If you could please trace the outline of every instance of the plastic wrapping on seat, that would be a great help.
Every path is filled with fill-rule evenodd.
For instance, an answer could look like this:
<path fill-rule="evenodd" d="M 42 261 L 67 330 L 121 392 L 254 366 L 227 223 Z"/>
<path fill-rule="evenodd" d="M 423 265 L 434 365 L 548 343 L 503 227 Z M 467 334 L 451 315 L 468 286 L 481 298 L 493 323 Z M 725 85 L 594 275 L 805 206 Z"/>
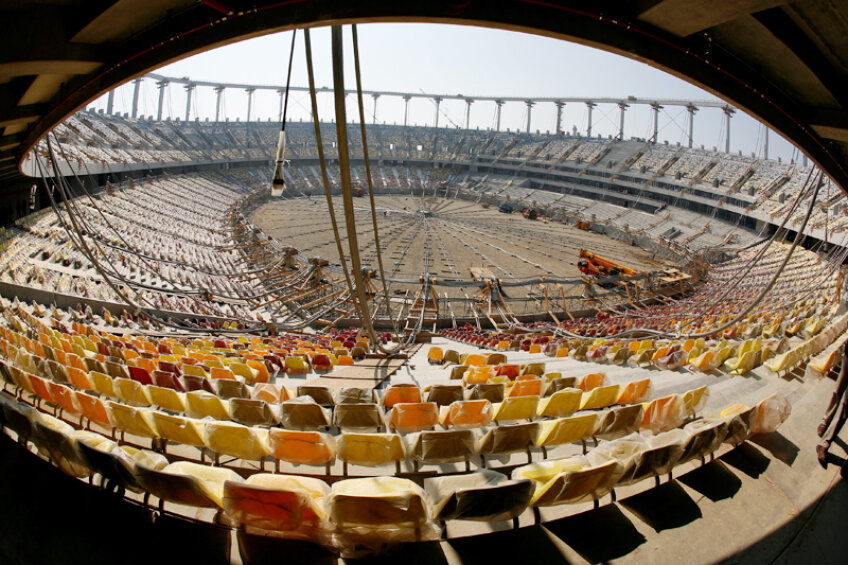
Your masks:
<path fill-rule="evenodd" d="M 789 416 L 791 412 L 791 407 L 787 400 L 781 395 L 776 392 L 759 402 L 756 406 L 757 411 L 756 417 L 751 423 L 749 435 L 775 432 L 778 428 Z"/>
<path fill-rule="evenodd" d="M 166 410 L 177 413 L 185 412 L 186 407 L 184 394 L 170 388 L 167 388 L 151 385 L 147 387 L 149 396 L 153 405 Z"/>
<path fill-rule="evenodd" d="M 608 386 L 601 386 L 593 388 L 582 395 L 580 408 L 583 410 L 597 409 L 604 408 L 616 403 L 620 389 L 619 385 L 610 385 Z"/>
<path fill-rule="evenodd" d="M 423 489 L 408 479 L 392 477 L 374 477 L 344 480 L 334 483 L 328 502 L 331 519 L 337 527 L 338 544 L 343 550 L 343 556 L 357 546 L 374 551 L 393 543 L 438 539 L 440 529 L 433 520 L 433 512 L 428 498 Z"/>
<path fill-rule="evenodd" d="M 84 416 L 90 420 L 90 421 L 109 428 L 113 427 L 107 406 L 100 398 L 81 392 L 77 392 L 76 397 Z"/>
<path fill-rule="evenodd" d="M 336 404 L 369 404 L 373 403 L 373 392 L 371 388 L 351 387 L 341 387 L 336 393 Z"/>
<path fill-rule="evenodd" d="M 587 413 L 540 422 L 540 429 L 537 441 L 537 446 L 546 447 L 583 441 L 593 436 L 597 426 L 598 416 L 594 413 Z"/>
<path fill-rule="evenodd" d="M 246 384 L 242 381 L 226 379 L 216 379 L 212 382 L 217 390 L 217 396 L 224 400 L 228 400 L 234 398 L 248 398 L 250 395 Z"/>
<path fill-rule="evenodd" d="M 336 437 L 337 459 L 349 463 L 367 466 L 377 466 L 400 461 L 406 458 L 405 447 L 399 435 L 393 434 L 344 433 Z"/>
<path fill-rule="evenodd" d="M 236 422 L 249 426 L 271 426 L 276 425 L 279 421 L 279 417 L 269 405 L 263 400 L 259 400 L 244 398 L 232 398 L 230 401 L 230 411 L 232 419 Z"/>
<path fill-rule="evenodd" d="M 317 430 L 330 427 L 331 423 L 331 414 L 330 410 L 317 404 L 313 398 L 308 396 L 302 396 L 281 403 L 281 423 L 283 427 L 296 430 Z"/>
<path fill-rule="evenodd" d="M 138 478 L 137 469 L 142 467 L 159 471 L 168 465 L 167 459 L 160 454 L 148 451 L 136 449 L 130 446 L 120 445 L 113 441 L 89 432 L 77 432 L 76 436 L 78 448 L 91 469 L 99 473 L 109 482 L 140 493 L 144 489 Z"/>
<path fill-rule="evenodd" d="M 583 392 L 588 392 L 596 388 L 608 386 L 608 380 L 605 373 L 591 373 L 580 378 L 577 384 L 577 388 L 580 388 Z"/>
<path fill-rule="evenodd" d="M 728 428 L 728 422 L 723 418 L 716 417 L 712 418 L 705 418 L 693 421 L 686 425 L 683 429 L 690 434 L 689 438 L 684 446 L 683 450 L 678 463 L 684 463 L 693 459 L 704 457 L 716 451 L 721 445 L 727 436 Z"/>
<path fill-rule="evenodd" d="M 512 474 L 512 480 L 528 479 L 534 482 L 534 491 L 530 504 L 534 506 L 551 506 L 599 499 L 612 491 L 618 478 L 619 466 L 617 461 L 613 459 L 603 460 L 594 465 L 584 456 L 563 459 L 544 461 L 516 468 Z"/>
<path fill-rule="evenodd" d="M 386 422 L 382 409 L 375 403 L 358 403 L 354 404 L 337 404 L 333 412 L 333 425 L 342 430 L 361 431 L 370 430 L 375 431 L 386 428 Z"/>
<path fill-rule="evenodd" d="M 186 402 L 186 411 L 187 415 L 193 418 L 203 419 L 208 417 L 217 420 L 230 420 L 229 405 L 217 396 L 208 392 L 199 390 L 186 392 L 185 398 Z"/>
<path fill-rule="evenodd" d="M 180 444 L 189 445 L 203 448 L 206 444 L 204 426 L 205 422 L 190 419 L 175 415 L 166 414 L 161 412 L 156 411 L 152 413 L 153 420 L 160 436 L 165 439 Z"/>
<path fill-rule="evenodd" d="M 745 441 L 749 437 L 752 424 L 756 421 L 757 413 L 757 406 L 750 407 L 737 403 L 723 410 L 719 415 L 728 422 L 727 436 L 724 441 L 735 446 L 740 444 Z"/>
<path fill-rule="evenodd" d="M 682 426 L 687 417 L 687 412 L 684 400 L 679 394 L 673 394 L 667 396 L 655 399 L 646 405 L 641 427 L 650 429 L 655 434 Z"/>
<path fill-rule="evenodd" d="M 512 480 L 500 473 L 485 469 L 469 474 L 430 478 L 425 479 L 424 488 L 431 498 L 436 518 L 444 521 L 456 519 L 465 520 L 494 521 L 509 520 L 518 516 L 527 508 L 534 491 L 534 483 L 528 479 Z"/>
<path fill-rule="evenodd" d="M 536 421 L 531 423 L 521 423 L 490 427 L 484 435 L 480 442 L 480 453 L 486 455 L 505 454 L 522 451 L 527 451 L 534 446 L 539 436 L 540 426 Z"/>
<path fill-rule="evenodd" d="M 431 386 L 426 392 L 425 402 L 434 402 L 440 406 L 447 406 L 456 401 L 463 399 L 463 389 L 461 385 L 437 384 Z"/>
<path fill-rule="evenodd" d="M 709 388 L 705 384 L 704 386 L 689 390 L 683 394 L 683 398 L 687 414 L 692 417 L 703 411 L 709 398 Z"/>
<path fill-rule="evenodd" d="M 502 383 L 484 383 L 473 386 L 469 395 L 469 400 L 487 400 L 493 403 L 503 401 L 505 394 L 505 385 Z"/>
<path fill-rule="evenodd" d="M 474 429 L 457 429 L 453 430 L 423 431 L 411 434 L 406 437 L 409 447 L 410 455 L 414 460 L 426 463 L 442 463 L 466 461 L 479 453 L 479 431 Z"/>
<path fill-rule="evenodd" d="M 388 423 L 391 428 L 397 431 L 405 433 L 433 429 L 438 422 L 439 416 L 439 409 L 437 404 L 432 402 L 420 402 L 416 403 L 397 403 L 392 407 L 387 416 Z"/>
<path fill-rule="evenodd" d="M 493 408 L 491 403 L 487 400 L 467 400 L 465 401 L 457 401 L 446 407 L 442 407 L 440 414 L 440 423 L 446 428 L 466 429 L 469 428 L 479 428 L 487 425 L 492 422 Z"/>
<path fill-rule="evenodd" d="M 611 440 L 628 435 L 637 431 L 640 429 L 644 413 L 644 407 L 640 404 L 632 404 L 623 406 L 615 407 L 605 411 L 599 417 L 599 423 L 596 431 L 594 437 L 604 440 Z"/>
<path fill-rule="evenodd" d="M 331 489 L 325 482 L 315 478 L 266 474 L 262 473 L 253 475 L 243 482 L 224 482 L 223 502 L 226 513 L 237 526 L 245 528 L 248 532 L 292 539 L 304 539 L 320 543 L 329 543 L 330 527 L 326 505 Z"/>
<path fill-rule="evenodd" d="M 542 378 L 532 378 L 530 379 L 523 379 L 517 380 L 513 383 L 508 392 L 507 397 L 530 396 L 541 396 L 542 392 Z"/>
<path fill-rule="evenodd" d="M 545 397 L 540 400 L 537 409 L 537 414 L 540 416 L 555 418 L 569 416 L 578 410 L 580 405 L 582 394 L 582 390 L 575 388 L 565 388 L 555 392 L 550 396 Z"/>
<path fill-rule="evenodd" d="M 380 404 L 389 409 L 398 403 L 416 403 L 421 402 L 421 391 L 415 384 L 397 384 L 389 387 L 384 391 L 380 400 Z"/>
<path fill-rule="evenodd" d="M 636 404 L 644 402 L 651 398 L 653 387 L 651 379 L 643 379 L 638 381 L 633 381 L 621 386 L 616 403 L 621 404 Z"/>
<path fill-rule="evenodd" d="M 302 385 L 297 387 L 297 396 L 300 397 L 306 396 L 310 397 L 318 404 L 322 406 L 333 406 L 335 403 L 333 392 L 330 388 L 322 385 Z"/>
<path fill-rule="evenodd" d="M 615 440 L 601 443 L 587 454 L 588 461 L 595 467 L 611 461 L 617 463 L 616 481 L 625 480 L 632 478 L 639 454 L 649 446 L 640 434 L 635 433 Z"/>
<path fill-rule="evenodd" d="M 235 457 L 244 460 L 260 460 L 268 455 L 267 444 L 268 429 L 254 428 L 232 422 L 216 421 L 209 421 L 204 425 L 207 447 L 215 453 Z"/>
<path fill-rule="evenodd" d="M 40 414 L 39 418 L 33 423 L 33 443 L 46 452 L 55 465 L 68 475 L 76 477 L 84 477 L 90 475 L 91 471 L 76 446 L 76 441 L 74 437 L 74 428 L 65 422 L 47 414 Z"/>
<path fill-rule="evenodd" d="M 503 402 L 493 405 L 494 412 L 492 419 L 499 422 L 531 419 L 535 417 L 539 401 L 539 396 L 506 397 Z"/>
<path fill-rule="evenodd" d="M 165 469 L 158 470 L 152 469 L 141 464 L 136 465 L 136 473 L 140 482 L 146 491 L 165 501 L 191 506 L 210 508 L 223 508 L 223 497 L 224 485 L 225 481 L 238 482 L 244 480 L 234 470 L 182 461 L 169 464 Z"/>
<path fill-rule="evenodd" d="M 133 407 L 110 401 L 108 404 L 110 410 L 112 423 L 115 427 L 123 432 L 132 434 L 137 436 L 156 439 L 159 435 L 152 417 L 152 411 L 147 409 Z"/>
<path fill-rule="evenodd" d="M 268 448 L 270 455 L 279 460 L 295 464 L 314 465 L 327 465 L 336 458 L 336 441 L 334 437 L 326 433 L 313 431 L 300 431 L 271 428 L 268 435 Z"/>
<path fill-rule="evenodd" d="M 689 438 L 689 432 L 681 429 L 674 429 L 646 439 L 644 449 L 637 453 L 632 467 L 619 478 L 619 484 L 627 484 L 634 483 L 655 475 L 663 475 L 669 473 L 682 455 L 684 446 Z"/>

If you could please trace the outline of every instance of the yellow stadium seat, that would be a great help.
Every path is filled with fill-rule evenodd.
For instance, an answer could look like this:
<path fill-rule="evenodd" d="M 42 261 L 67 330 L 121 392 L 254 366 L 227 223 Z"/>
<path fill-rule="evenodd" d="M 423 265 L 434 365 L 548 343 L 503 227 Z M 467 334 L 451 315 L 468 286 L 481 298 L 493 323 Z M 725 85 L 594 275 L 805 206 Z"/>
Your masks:
<path fill-rule="evenodd" d="M 570 415 L 579 410 L 582 393 L 581 389 L 571 388 L 565 388 L 554 393 L 550 396 L 541 399 L 537 408 L 537 414 L 542 417 L 558 418 Z"/>
<path fill-rule="evenodd" d="M 585 450 L 585 441 L 593 436 L 597 428 L 598 422 L 598 415 L 594 413 L 587 413 L 540 422 L 541 426 L 537 441 L 537 445 L 544 448 L 559 445 L 578 442 L 582 442 Z"/>
<path fill-rule="evenodd" d="M 163 501 L 171 502 L 177 504 L 205 508 L 223 508 L 224 483 L 228 481 L 237 483 L 244 480 L 234 470 L 183 461 L 169 464 L 165 469 L 157 470 L 141 465 L 136 465 L 136 471 L 139 481 L 146 491 Z"/>
<path fill-rule="evenodd" d="M 709 388 L 705 384 L 704 386 L 684 392 L 683 399 L 686 411 L 689 417 L 694 417 L 703 410 L 709 398 Z"/>
<path fill-rule="evenodd" d="M 151 400 L 146 387 L 137 381 L 124 378 L 116 378 L 113 382 L 115 394 L 119 400 L 128 405 L 133 406 L 151 406 Z"/>
<path fill-rule="evenodd" d="M 503 399 L 504 401 L 493 406 L 494 413 L 492 417 L 494 421 L 500 422 L 530 419 L 535 418 L 539 400 L 539 396 L 521 396 Z"/>
<path fill-rule="evenodd" d="M 157 430 L 162 439 L 184 445 L 188 445 L 204 449 L 206 444 L 204 426 L 204 422 L 187 418 L 177 415 L 172 415 L 157 411 L 152 411 L 152 417 Z"/>
<path fill-rule="evenodd" d="M 185 394 L 186 406 L 186 412 L 189 417 L 200 419 L 207 418 L 211 418 L 217 420 L 229 420 L 230 416 L 228 403 L 224 402 L 217 396 L 211 393 L 204 391 L 198 390 L 196 391 L 191 391 Z"/>
<path fill-rule="evenodd" d="M 186 411 L 185 394 L 181 393 L 169 388 L 160 387 L 153 385 L 146 386 L 152 404 L 162 409 L 177 413 L 182 413 Z"/>
<path fill-rule="evenodd" d="M 156 429 L 151 410 L 142 408 L 138 408 L 111 401 L 108 403 L 112 423 L 121 433 L 122 437 L 127 433 L 155 440 L 160 437 Z"/>
<path fill-rule="evenodd" d="M 583 410 L 604 408 L 614 404 L 617 400 L 620 387 L 617 385 L 610 385 L 592 389 L 582 395 L 580 409 Z"/>
<path fill-rule="evenodd" d="M 534 492 L 529 504 L 541 507 L 576 503 L 593 500 L 597 500 L 610 493 L 615 485 L 618 466 L 617 461 L 611 460 L 598 465 L 591 465 L 585 457 L 572 457 L 570 458 L 534 463 L 515 469 L 512 474 L 514 480 L 528 479 L 534 482 Z"/>
<path fill-rule="evenodd" d="M 336 438 L 337 452 L 337 458 L 344 463 L 344 473 L 347 474 L 347 464 L 354 464 L 373 467 L 391 463 L 395 463 L 399 470 L 400 462 L 406 458 L 405 447 L 399 435 L 395 434 L 349 433 L 343 433 Z"/>
<path fill-rule="evenodd" d="M 226 455 L 248 461 L 263 461 L 265 456 L 269 454 L 267 447 L 268 430 L 262 428 L 245 426 L 234 422 L 218 421 L 207 421 L 205 427 L 206 447 L 216 454 L 214 462 L 218 463 L 219 455 Z"/>

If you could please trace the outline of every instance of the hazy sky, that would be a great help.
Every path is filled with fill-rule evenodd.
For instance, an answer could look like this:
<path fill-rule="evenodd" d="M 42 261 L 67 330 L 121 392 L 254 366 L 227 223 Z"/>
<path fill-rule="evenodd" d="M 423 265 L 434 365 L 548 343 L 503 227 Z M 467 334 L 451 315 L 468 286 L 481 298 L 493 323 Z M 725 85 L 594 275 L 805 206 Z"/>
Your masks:
<path fill-rule="evenodd" d="M 490 96 L 553 97 L 624 97 L 714 100 L 715 96 L 666 73 L 627 58 L 559 40 L 518 33 L 470 27 L 426 24 L 365 24 L 358 27 L 364 89 Z M 245 41 L 179 61 L 156 71 L 167 76 L 247 84 L 280 85 L 284 82 L 292 32 L 287 32 Z M 763 155 L 763 126 L 740 112 L 732 118 L 730 150 Z M 695 115 L 695 146 L 724 148 L 724 118 L 720 109 L 703 109 Z M 311 30 L 317 86 L 332 86 L 329 28 Z M 671 107 L 660 112 L 660 141 L 685 144 L 689 128 L 685 109 Z M 632 106 L 626 113 L 625 138 L 652 136 L 652 113 L 648 106 Z M 605 136 L 618 133 L 619 111 L 615 105 L 600 105 L 593 113 L 593 133 Z M 275 92 L 258 92 L 254 95 L 253 118 L 278 120 L 279 98 Z M 192 118 L 215 118 L 215 94 L 210 88 L 197 88 L 193 101 Z M 383 97 L 378 100 L 377 118 L 380 122 L 403 123 L 403 99 Z M 246 119 L 247 95 L 243 90 L 225 90 L 224 117 Z M 413 99 L 409 107 L 409 124 L 432 125 L 436 108 L 431 100 Z M 163 116 L 185 117 L 186 93 L 178 84 L 167 88 Z M 539 104 L 532 109 L 531 130 L 554 131 L 556 111 L 554 104 Z M 584 104 L 568 104 L 563 113 L 563 128 L 570 132 L 574 126 L 585 135 L 588 114 Z M 439 125 L 465 125 L 466 104 L 461 101 L 443 101 Z M 478 102 L 471 108 L 471 127 L 485 129 L 495 126 L 495 104 Z M 501 128 L 526 128 L 526 105 L 515 103 L 503 106 Z M 291 84 L 307 86 L 303 34 L 299 31 Z M 156 115 L 158 94 L 153 80 L 144 81 L 138 111 L 145 115 Z M 298 93 L 289 102 L 289 120 L 310 119 L 308 94 Z M 771 131 L 769 139 L 769 156 L 792 159 L 794 147 Z M 345 27 L 346 57 L 346 87 L 354 88 L 350 27 Z M 133 86 L 125 85 L 116 90 L 115 110 L 129 111 Z M 322 120 L 333 120 L 332 96 L 320 94 L 319 113 Z M 354 97 L 348 96 L 348 119 L 358 116 Z M 366 120 L 372 121 L 373 100 L 366 99 Z M 104 96 L 92 105 L 105 108 Z"/>

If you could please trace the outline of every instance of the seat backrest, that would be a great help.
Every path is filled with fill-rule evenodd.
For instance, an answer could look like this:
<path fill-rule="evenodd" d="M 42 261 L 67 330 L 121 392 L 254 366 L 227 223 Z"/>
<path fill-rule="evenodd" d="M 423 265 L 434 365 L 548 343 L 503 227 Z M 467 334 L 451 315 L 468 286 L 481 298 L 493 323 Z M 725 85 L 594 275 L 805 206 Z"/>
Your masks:
<path fill-rule="evenodd" d="M 375 403 L 370 403 L 366 404 L 340 404 L 335 406 L 333 417 L 333 424 L 342 430 L 360 431 L 364 431 L 368 430 L 375 431 L 386 427 L 386 422 L 381 408 Z"/>
<path fill-rule="evenodd" d="M 336 454 L 336 443 L 334 437 L 326 433 L 314 431 L 300 431 L 277 428 L 269 429 L 268 446 L 271 455 L 280 460 L 295 464 L 314 465 L 324 465 L 333 461 Z"/>
<path fill-rule="evenodd" d="M 381 400 L 381 404 L 387 408 L 392 408 L 395 404 L 404 402 L 407 403 L 421 402 L 421 391 L 416 385 L 410 384 L 398 384 L 389 387 L 382 396 Z"/>
<path fill-rule="evenodd" d="M 346 432 L 337 437 L 337 459 L 350 463 L 368 466 L 375 466 L 403 460 L 406 455 L 404 446 L 399 435 L 393 434 L 351 433 Z"/>
<path fill-rule="evenodd" d="M 216 379 L 213 383 L 217 391 L 217 395 L 224 400 L 236 398 L 249 398 L 250 395 L 247 387 L 244 382 L 235 380 L 221 379 Z"/>
<path fill-rule="evenodd" d="M 439 410 L 437 404 L 433 402 L 420 402 L 418 403 L 396 403 L 390 411 L 388 418 L 390 427 L 400 432 L 411 432 L 430 429 L 433 429 L 438 422 Z"/>
<path fill-rule="evenodd" d="M 276 425 L 278 420 L 264 400 L 257 400 L 246 398 L 230 398 L 230 411 L 232 419 L 237 422 L 249 426 L 269 426 Z"/>
<path fill-rule="evenodd" d="M 148 385 L 153 384 L 153 380 L 151 376 L 146 369 L 139 367 L 132 366 L 128 367 L 129 371 L 129 377 L 133 380 L 138 382 L 144 385 Z"/>

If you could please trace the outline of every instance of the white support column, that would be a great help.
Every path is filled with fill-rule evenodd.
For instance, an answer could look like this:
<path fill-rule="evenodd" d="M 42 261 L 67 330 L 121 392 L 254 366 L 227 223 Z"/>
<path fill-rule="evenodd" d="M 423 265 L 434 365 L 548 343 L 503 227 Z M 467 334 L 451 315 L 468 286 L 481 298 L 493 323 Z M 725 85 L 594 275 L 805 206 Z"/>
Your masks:
<path fill-rule="evenodd" d="M 438 129 L 439 115 L 440 104 L 443 98 L 439 97 L 434 97 L 435 105 L 435 112 L 434 127 Z"/>
<path fill-rule="evenodd" d="M 405 103 L 404 118 L 404 126 L 407 126 L 408 122 L 408 110 L 409 104 L 411 97 L 410 95 L 405 95 L 404 94 L 403 99 Z"/>
<path fill-rule="evenodd" d="M 246 121 L 249 123 L 251 119 L 253 95 L 256 89 L 251 87 L 251 88 L 244 89 L 248 96 L 247 116 Z"/>
<path fill-rule="evenodd" d="M 588 111 L 587 137 L 590 138 L 592 137 L 592 125 L 593 127 L 592 119 L 593 109 L 598 105 L 591 101 L 586 101 L 585 103 L 587 107 Z"/>
<path fill-rule="evenodd" d="M 624 129 L 625 115 L 626 109 L 630 106 L 623 102 L 619 102 L 618 106 L 620 109 L 620 120 L 618 138 L 620 141 L 624 140 Z"/>
<path fill-rule="evenodd" d="M 496 116 L 496 124 L 495 131 L 500 131 L 501 117 L 502 106 L 504 105 L 504 100 L 496 100 L 495 102 L 497 107 Z"/>
<path fill-rule="evenodd" d="M 162 117 L 164 96 L 165 89 L 169 83 L 167 80 L 156 82 L 159 89 L 158 104 L 157 121 L 161 121 Z"/>
<path fill-rule="evenodd" d="M 140 86 L 143 78 L 138 78 L 133 81 L 134 85 L 132 106 L 132 110 L 131 114 L 132 118 L 136 118 L 137 116 L 138 105 Z"/>
<path fill-rule="evenodd" d="M 473 101 L 475 100 L 466 98 L 465 100 L 467 105 L 466 113 L 465 128 L 466 130 L 470 129 L 470 117 L 471 105 L 475 102 Z"/>
<path fill-rule="evenodd" d="M 183 86 L 186 91 L 186 102 L 185 117 L 185 121 L 189 121 L 190 117 L 192 97 L 196 85 L 192 83 Z"/>
<path fill-rule="evenodd" d="M 653 135 L 652 142 L 655 146 L 658 142 L 658 118 L 659 112 L 663 107 L 656 102 L 655 102 L 650 105 L 653 111 L 654 116 L 653 125 Z"/>
<path fill-rule="evenodd" d="M 526 100 L 525 103 L 527 106 L 527 114 L 526 133 L 530 134 L 531 128 L 531 118 L 532 108 L 535 104 L 535 102 L 531 100 Z"/>
<path fill-rule="evenodd" d="M 220 116 L 222 101 L 222 97 L 225 87 L 223 86 L 218 86 L 214 88 L 216 95 L 216 102 L 215 119 L 216 123 L 220 121 Z"/>
<path fill-rule="evenodd" d="M 377 123 L 377 103 L 380 96 L 380 94 L 374 93 L 376 94 L 372 94 L 373 102 L 373 114 L 372 123 L 375 124 Z"/>
<path fill-rule="evenodd" d="M 284 96 L 285 92 L 282 88 L 278 90 L 279 99 L 278 122 L 282 122 L 283 116 L 283 112 Z"/>
<path fill-rule="evenodd" d="M 689 130 L 688 147 L 691 148 L 693 147 L 694 123 L 694 115 L 699 109 L 690 103 L 686 108 L 689 114 Z"/>
<path fill-rule="evenodd" d="M 730 153 L 731 129 L 731 118 L 735 111 L 734 109 L 729 106 L 724 106 L 723 111 L 725 115 L 725 127 L 726 131 L 725 148 L 725 153 Z"/>
<path fill-rule="evenodd" d="M 556 122 L 555 127 L 555 135 L 561 135 L 563 131 L 562 128 L 562 117 L 563 109 L 566 103 L 559 101 L 555 102 L 557 110 Z"/>
<path fill-rule="evenodd" d="M 769 127 L 763 123 L 764 131 L 764 159 L 768 161 L 769 155 Z"/>
<path fill-rule="evenodd" d="M 114 89 L 109 91 L 107 97 L 107 101 L 106 114 L 110 115 L 113 113 L 114 97 Z"/>

